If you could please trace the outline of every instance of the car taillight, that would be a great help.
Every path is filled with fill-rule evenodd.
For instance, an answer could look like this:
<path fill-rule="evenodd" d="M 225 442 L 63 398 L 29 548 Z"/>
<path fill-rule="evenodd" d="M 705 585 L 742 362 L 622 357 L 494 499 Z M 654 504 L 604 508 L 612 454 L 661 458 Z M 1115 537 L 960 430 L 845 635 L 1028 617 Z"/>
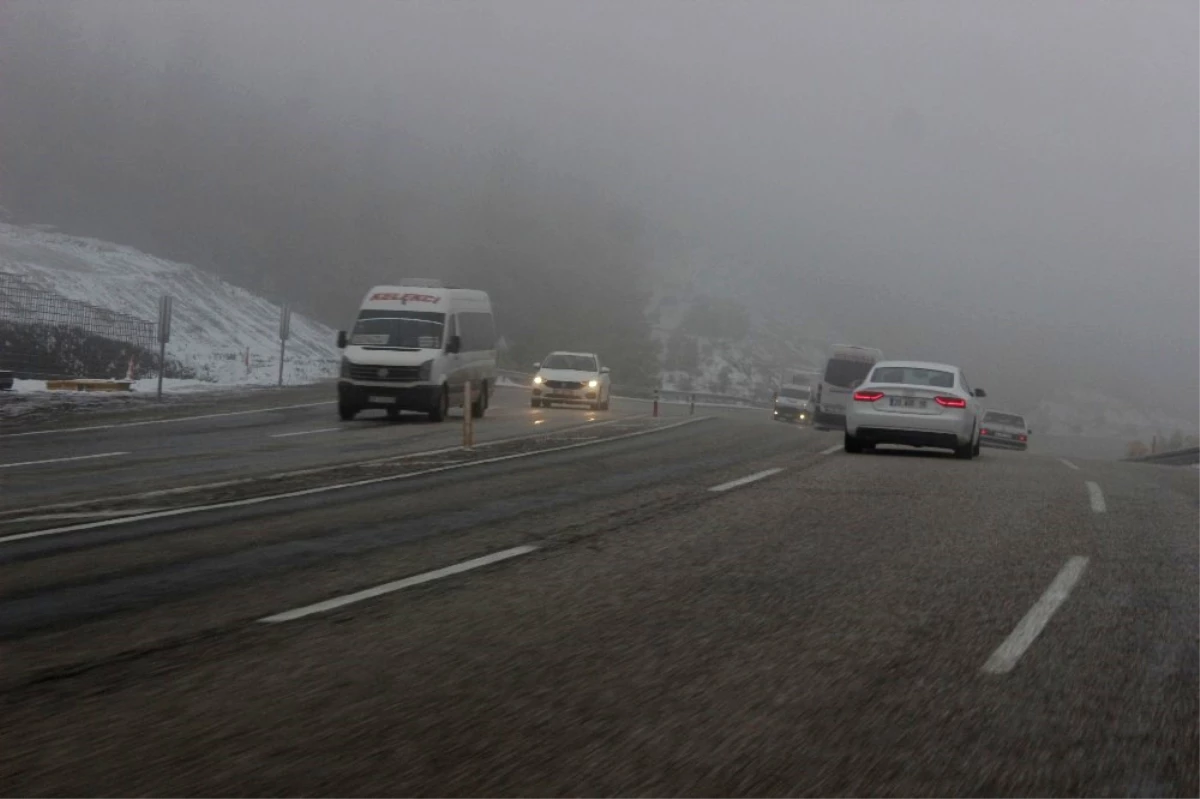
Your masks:
<path fill-rule="evenodd" d="M 867 390 L 865 391 L 855 391 L 853 395 L 853 400 L 860 402 L 874 402 L 884 397 L 883 392 L 877 391 Z"/>
<path fill-rule="evenodd" d="M 1018 437 L 1021 442 L 1023 442 L 1027 441 L 1027 436 L 1023 434 L 1022 434 L 1018 436 Z"/>
<path fill-rule="evenodd" d="M 988 429 L 984 428 L 980 431 L 981 435 L 990 435 L 990 433 Z"/>
<path fill-rule="evenodd" d="M 954 397 L 944 396 L 935 396 L 935 402 L 943 407 L 952 408 L 966 408 L 966 400 Z"/>

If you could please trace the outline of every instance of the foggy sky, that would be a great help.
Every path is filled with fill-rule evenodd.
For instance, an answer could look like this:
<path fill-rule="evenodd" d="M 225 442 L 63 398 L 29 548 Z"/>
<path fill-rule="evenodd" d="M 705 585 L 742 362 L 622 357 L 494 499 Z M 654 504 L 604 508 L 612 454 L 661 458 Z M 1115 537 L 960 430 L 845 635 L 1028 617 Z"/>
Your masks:
<path fill-rule="evenodd" d="M 663 261 L 694 260 L 698 276 L 733 262 L 749 294 L 794 307 L 851 340 L 865 330 L 892 356 L 980 358 L 972 380 L 987 385 L 1031 375 L 1042 393 L 1061 380 L 1126 393 L 1139 382 L 1179 413 L 1196 414 L 1200 245 L 1197 5 L 1193 2 L 919 2 L 631 0 L 498 0 L 490 3 L 207 0 L 187 3 L 84 0 L 78 6 L 100 36 L 116 23 L 152 65 L 187 22 L 204 22 L 231 76 L 259 90 L 295 91 L 296 76 L 305 76 L 312 112 L 351 126 L 361 113 L 391 113 L 403 135 L 436 158 L 470 167 L 498 148 L 515 148 L 547 170 L 583 177 L 639 211 Z"/>

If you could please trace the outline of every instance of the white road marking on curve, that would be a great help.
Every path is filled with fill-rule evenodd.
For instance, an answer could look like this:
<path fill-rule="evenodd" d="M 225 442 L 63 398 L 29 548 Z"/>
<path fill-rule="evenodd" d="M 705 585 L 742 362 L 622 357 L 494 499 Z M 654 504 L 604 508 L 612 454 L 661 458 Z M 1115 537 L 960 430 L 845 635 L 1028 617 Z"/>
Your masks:
<path fill-rule="evenodd" d="M 738 479 L 714 486 L 707 489 L 711 492 L 722 492 L 758 481 L 779 473 L 784 470 L 781 468 L 772 468 Z"/>
<path fill-rule="evenodd" d="M 844 449 L 844 444 L 838 444 L 828 448 L 824 450 L 819 453 L 821 455 L 827 455 L 832 454 L 840 450 Z"/>
<path fill-rule="evenodd" d="M 1097 483 L 1087 480 L 1086 484 L 1089 495 L 1090 504 L 1093 511 L 1098 513 L 1102 513 L 1106 511 L 1106 505 L 1104 496 L 1100 487 Z"/>
<path fill-rule="evenodd" d="M 1065 458 L 1059 458 L 1059 461 L 1064 465 L 1073 470 L 1078 470 L 1081 468 L 1069 460 Z"/>
<path fill-rule="evenodd" d="M 337 427 L 328 427 L 319 429 L 296 431 L 272 434 L 268 437 L 275 438 L 280 438 L 333 432 L 341 429 Z"/>
<path fill-rule="evenodd" d="M 1010 672 L 1024 653 L 1042 631 L 1052 616 L 1067 598 L 1088 564 L 1088 558 L 1081 556 L 1073 556 L 1067 562 L 1044 593 L 1011 633 L 992 654 L 981 669 L 987 674 L 1002 674 Z"/>
<path fill-rule="evenodd" d="M 23 462 L 0 464 L 0 469 L 49 464 L 87 460 L 94 459 L 115 457 L 129 455 L 129 451 L 121 451 L 79 456 L 66 457 Z"/>
<path fill-rule="evenodd" d="M 328 611 L 407 588 L 458 574 L 536 551 L 538 547 L 530 545 L 523 545 L 458 563 L 450 566 L 379 585 L 374 587 L 259 619 L 262 623 L 281 623 Z"/>

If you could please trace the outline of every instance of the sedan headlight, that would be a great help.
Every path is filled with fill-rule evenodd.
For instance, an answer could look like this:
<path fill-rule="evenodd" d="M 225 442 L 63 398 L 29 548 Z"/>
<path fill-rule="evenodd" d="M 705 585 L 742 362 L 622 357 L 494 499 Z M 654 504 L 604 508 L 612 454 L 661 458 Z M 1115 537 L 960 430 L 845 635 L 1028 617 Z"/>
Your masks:
<path fill-rule="evenodd" d="M 343 357 L 341 360 L 340 371 L 340 376 L 344 378 L 349 378 L 350 376 L 351 362 L 347 358 Z"/>
<path fill-rule="evenodd" d="M 433 364 L 433 359 L 423 362 L 420 366 L 418 372 L 418 380 L 423 381 L 430 381 Z"/>
<path fill-rule="evenodd" d="M 593 379 L 588 381 L 588 387 L 594 389 L 598 387 L 600 381 Z"/>
<path fill-rule="evenodd" d="M 536 385 L 541 385 L 544 381 L 541 375 L 536 375 L 533 379 L 533 383 Z"/>

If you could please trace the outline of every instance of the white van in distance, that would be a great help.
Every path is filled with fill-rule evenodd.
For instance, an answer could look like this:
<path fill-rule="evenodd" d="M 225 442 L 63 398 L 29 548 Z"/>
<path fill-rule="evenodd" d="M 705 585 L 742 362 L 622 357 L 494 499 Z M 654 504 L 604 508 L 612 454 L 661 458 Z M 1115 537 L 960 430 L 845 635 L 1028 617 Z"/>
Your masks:
<path fill-rule="evenodd" d="M 495 332 L 490 299 L 484 291 L 447 287 L 437 280 L 409 279 L 398 285 L 375 286 L 366 293 L 352 331 L 338 333 L 338 347 L 343 350 L 338 386 L 338 410 L 340 418 L 348 421 L 365 408 L 385 409 L 391 418 L 397 418 L 402 410 L 427 413 L 431 421 L 444 421 L 451 406 L 461 404 L 467 380 L 472 383 L 472 415 L 477 418 L 484 416 L 494 386 L 496 363 Z"/>
<path fill-rule="evenodd" d="M 866 378 L 875 364 L 884 358 L 882 352 L 877 349 L 852 345 L 834 345 L 831 350 L 818 385 L 813 410 L 813 426 L 818 429 L 841 431 L 845 429 L 847 405 L 850 401 L 852 389 Z"/>

